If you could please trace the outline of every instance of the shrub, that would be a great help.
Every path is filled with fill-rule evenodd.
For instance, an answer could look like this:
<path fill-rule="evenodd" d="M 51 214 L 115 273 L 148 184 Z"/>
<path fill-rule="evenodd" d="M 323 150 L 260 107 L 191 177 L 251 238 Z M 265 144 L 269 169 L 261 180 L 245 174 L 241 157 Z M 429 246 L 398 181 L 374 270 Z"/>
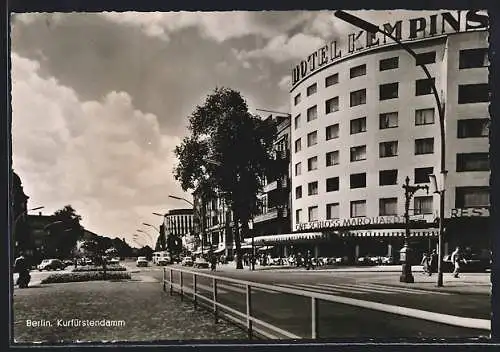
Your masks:
<path fill-rule="evenodd" d="M 72 269 L 72 272 L 88 272 L 103 271 L 103 270 L 102 266 L 80 266 L 75 269 Z M 126 267 L 119 265 L 109 265 L 105 268 L 107 272 L 118 271 L 126 271 Z"/>
<path fill-rule="evenodd" d="M 42 284 L 53 283 L 79 282 L 86 281 L 109 280 L 122 280 L 131 278 L 130 274 L 126 272 L 111 272 L 107 273 L 105 278 L 103 272 L 93 271 L 87 271 L 85 272 L 58 273 L 56 273 L 51 275 L 41 281 Z"/>

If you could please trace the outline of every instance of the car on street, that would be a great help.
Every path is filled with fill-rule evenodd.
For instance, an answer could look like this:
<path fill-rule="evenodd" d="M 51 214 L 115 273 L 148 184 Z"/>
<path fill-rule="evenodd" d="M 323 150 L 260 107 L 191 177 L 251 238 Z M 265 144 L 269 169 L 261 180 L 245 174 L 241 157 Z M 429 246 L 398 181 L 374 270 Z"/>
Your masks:
<path fill-rule="evenodd" d="M 193 262 L 192 258 L 187 256 L 182 259 L 181 264 L 183 266 L 193 266 L 194 262 Z"/>
<path fill-rule="evenodd" d="M 170 257 L 168 256 L 162 256 L 164 257 L 159 257 L 156 262 L 157 265 L 160 266 L 164 266 L 172 263 L 172 261 Z"/>
<path fill-rule="evenodd" d="M 147 267 L 148 265 L 148 261 L 146 257 L 138 257 L 138 259 L 136 261 L 136 266 L 139 267 Z"/>
<path fill-rule="evenodd" d="M 84 265 L 92 265 L 94 264 L 92 260 L 93 259 L 87 258 L 84 260 Z"/>
<path fill-rule="evenodd" d="M 368 255 L 366 256 L 362 256 L 357 259 L 357 263 L 358 265 L 369 266 L 375 265 L 378 263 L 373 259 L 374 257 Z"/>
<path fill-rule="evenodd" d="M 209 264 L 207 260 L 203 258 L 199 257 L 201 258 L 196 258 L 195 262 L 194 260 L 193 267 L 196 268 L 209 268 Z"/>
<path fill-rule="evenodd" d="M 61 270 L 65 269 L 66 266 L 61 260 L 57 259 L 44 259 L 37 267 L 38 271 L 49 270 Z"/>
<path fill-rule="evenodd" d="M 111 259 L 110 259 L 109 263 L 112 264 L 119 264 L 120 261 L 119 258 L 113 258 Z"/>
<path fill-rule="evenodd" d="M 67 266 L 73 265 L 74 263 L 74 261 L 69 259 L 65 260 L 62 262 Z"/>

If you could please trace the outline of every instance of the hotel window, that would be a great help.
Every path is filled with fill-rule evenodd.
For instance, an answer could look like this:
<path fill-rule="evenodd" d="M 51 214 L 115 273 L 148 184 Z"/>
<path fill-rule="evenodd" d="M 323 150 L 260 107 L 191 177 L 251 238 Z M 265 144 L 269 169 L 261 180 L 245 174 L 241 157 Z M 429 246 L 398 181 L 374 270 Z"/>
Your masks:
<path fill-rule="evenodd" d="M 297 209 L 295 213 L 296 219 L 296 223 L 301 223 L 301 217 L 302 209 Z"/>
<path fill-rule="evenodd" d="M 416 139 L 415 142 L 415 155 L 429 154 L 433 154 L 434 152 L 434 138 L 426 138 L 422 139 Z"/>
<path fill-rule="evenodd" d="M 307 146 L 309 147 L 317 144 L 317 131 L 316 131 L 309 133 L 307 136 Z"/>
<path fill-rule="evenodd" d="M 352 107 L 364 104 L 366 104 L 366 89 L 362 89 L 360 90 L 354 91 L 350 93 L 350 106 Z"/>
<path fill-rule="evenodd" d="M 487 119 L 468 119 L 458 120 L 457 133 L 457 138 L 466 138 L 489 137 L 489 132 L 490 120 L 486 118 Z"/>
<path fill-rule="evenodd" d="M 366 158 L 366 145 L 362 145 L 364 146 L 360 146 L 352 147 L 350 149 L 350 160 L 351 162 L 365 160 Z"/>
<path fill-rule="evenodd" d="M 308 183 L 308 194 L 309 196 L 313 195 L 317 195 L 318 193 L 318 183 L 319 182 L 316 181 Z"/>
<path fill-rule="evenodd" d="M 397 215 L 397 198 L 382 198 L 380 199 L 379 200 L 379 215 L 382 216 L 386 216 Z"/>
<path fill-rule="evenodd" d="M 326 136 L 326 140 L 334 139 L 339 137 L 339 123 L 332 125 L 326 127 L 325 132 Z"/>
<path fill-rule="evenodd" d="M 433 167 L 426 167 L 422 168 L 415 168 L 414 171 L 414 181 L 416 184 L 423 183 L 429 183 L 429 175 L 433 174 Z"/>
<path fill-rule="evenodd" d="M 354 119 L 350 121 L 350 132 L 351 134 L 355 134 L 359 133 L 366 132 L 366 117 L 364 117 L 360 118 Z"/>
<path fill-rule="evenodd" d="M 383 142 L 379 143 L 379 154 L 380 158 L 397 156 L 398 152 L 398 141 L 391 141 L 387 142 Z"/>
<path fill-rule="evenodd" d="M 489 158 L 489 153 L 465 153 L 463 154 L 457 154 L 456 159 L 457 166 L 456 169 L 457 172 L 478 171 L 490 171 Z"/>
<path fill-rule="evenodd" d="M 416 65 L 423 65 L 435 63 L 436 59 L 436 52 L 434 51 L 432 52 L 428 52 L 417 54 L 416 61 Z"/>
<path fill-rule="evenodd" d="M 326 192 L 338 191 L 339 189 L 339 177 L 334 177 L 326 179 Z"/>
<path fill-rule="evenodd" d="M 459 69 L 478 68 L 488 66 L 488 48 L 477 48 L 479 49 L 474 49 L 460 50 L 459 57 Z"/>
<path fill-rule="evenodd" d="M 351 189 L 360 188 L 365 188 L 366 186 L 366 173 L 359 173 L 357 174 L 351 174 L 350 177 L 350 187 Z"/>
<path fill-rule="evenodd" d="M 334 219 L 338 219 L 339 217 L 339 203 L 328 203 L 330 204 L 326 204 L 326 219 L 329 220 Z"/>
<path fill-rule="evenodd" d="M 399 63 L 399 58 L 397 57 L 391 57 L 393 58 L 389 58 L 380 60 L 379 65 L 379 70 L 382 71 L 399 68 L 398 67 Z"/>
<path fill-rule="evenodd" d="M 425 214 L 432 214 L 433 210 L 433 196 L 415 196 L 414 199 L 414 215 Z"/>
<path fill-rule="evenodd" d="M 339 151 L 337 150 L 338 151 L 334 151 L 326 153 L 326 165 L 327 167 L 339 164 Z"/>
<path fill-rule="evenodd" d="M 425 95 L 432 94 L 432 86 L 433 88 L 435 82 L 435 78 L 430 78 L 432 79 L 420 79 L 416 81 L 416 86 L 415 84 L 416 90 L 416 96 L 420 96 Z"/>
<path fill-rule="evenodd" d="M 398 82 L 393 83 L 383 84 L 379 86 L 379 100 L 386 100 L 396 98 L 398 98 Z"/>
<path fill-rule="evenodd" d="M 379 171 L 379 184 L 380 186 L 391 185 L 396 185 L 397 183 L 397 179 L 398 171 L 397 169 L 393 169 L 391 170 L 383 170 Z"/>
<path fill-rule="evenodd" d="M 489 187 L 485 186 L 480 187 L 456 187 L 455 208 L 473 208 L 490 207 L 490 194 Z"/>
<path fill-rule="evenodd" d="M 302 186 L 297 186 L 295 189 L 295 198 L 298 199 L 302 198 Z"/>
<path fill-rule="evenodd" d="M 393 128 L 398 127 L 398 112 L 391 112 L 387 113 L 384 113 L 379 115 L 379 128 L 382 129 Z"/>
<path fill-rule="evenodd" d="M 295 176 L 297 176 L 301 175 L 301 162 L 299 162 L 295 164 Z"/>
<path fill-rule="evenodd" d="M 301 101 L 301 95 L 300 93 L 298 94 L 294 97 L 294 105 L 298 105 Z"/>
<path fill-rule="evenodd" d="M 467 85 L 459 85 L 458 90 L 458 103 L 461 104 L 473 103 L 488 102 L 490 101 L 488 84 L 469 84 Z"/>
<path fill-rule="evenodd" d="M 308 208 L 308 214 L 309 222 L 313 222 L 318 220 L 318 206 L 312 206 Z"/>
<path fill-rule="evenodd" d="M 317 156 L 315 156 L 308 159 L 308 171 L 316 170 L 318 165 L 317 160 L 318 160 Z"/>
<path fill-rule="evenodd" d="M 328 87 L 337 84 L 339 82 L 339 78 L 338 73 L 331 75 L 327 77 L 326 76 L 325 83 L 325 87 Z"/>
<path fill-rule="evenodd" d="M 295 153 L 296 153 L 300 151 L 301 151 L 301 138 L 298 138 L 295 142 Z"/>
<path fill-rule="evenodd" d="M 335 97 L 325 101 L 325 113 L 327 114 L 338 111 L 339 109 L 339 97 Z"/>
<path fill-rule="evenodd" d="M 307 120 L 308 122 L 313 120 L 317 119 L 317 107 L 316 105 L 307 109 Z"/>
<path fill-rule="evenodd" d="M 307 87 L 306 93 L 307 91 L 307 96 L 309 96 L 317 92 L 317 84 L 315 83 L 311 85 L 312 86 Z"/>
<path fill-rule="evenodd" d="M 294 125 L 295 129 L 301 128 L 300 127 L 300 119 L 301 115 L 300 114 L 298 115 L 294 118 Z"/>
<path fill-rule="evenodd" d="M 366 75 L 366 65 L 364 64 L 351 68 L 350 71 L 350 79 L 361 76 Z"/>
<path fill-rule="evenodd" d="M 351 217 L 362 217 L 366 216 L 366 200 L 360 200 L 356 201 L 351 201 L 350 206 L 351 204 Z"/>
<path fill-rule="evenodd" d="M 423 125 L 434 124 L 434 112 L 435 112 L 434 108 L 428 108 L 426 109 L 419 109 L 415 111 L 415 125 Z"/>

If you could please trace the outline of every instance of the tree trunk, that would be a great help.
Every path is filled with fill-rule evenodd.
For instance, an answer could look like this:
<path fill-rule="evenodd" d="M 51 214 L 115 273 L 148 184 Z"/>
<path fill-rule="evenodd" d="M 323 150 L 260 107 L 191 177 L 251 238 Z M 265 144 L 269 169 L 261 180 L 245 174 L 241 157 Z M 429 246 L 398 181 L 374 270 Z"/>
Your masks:
<path fill-rule="evenodd" d="M 239 269 L 243 269 L 243 265 L 241 253 L 241 243 L 240 238 L 239 223 L 239 219 L 236 217 L 234 217 L 233 225 L 234 227 L 234 240 L 236 248 L 236 268 Z"/>

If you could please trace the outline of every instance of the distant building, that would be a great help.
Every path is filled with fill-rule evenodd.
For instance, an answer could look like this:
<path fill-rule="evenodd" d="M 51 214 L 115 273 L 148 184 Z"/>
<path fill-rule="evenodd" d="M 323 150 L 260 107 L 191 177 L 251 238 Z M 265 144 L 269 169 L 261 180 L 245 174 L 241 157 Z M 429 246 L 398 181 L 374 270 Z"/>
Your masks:
<path fill-rule="evenodd" d="M 167 212 L 164 216 L 164 230 L 166 235 L 171 234 L 179 236 L 183 236 L 193 231 L 193 209 L 172 209 Z"/>

